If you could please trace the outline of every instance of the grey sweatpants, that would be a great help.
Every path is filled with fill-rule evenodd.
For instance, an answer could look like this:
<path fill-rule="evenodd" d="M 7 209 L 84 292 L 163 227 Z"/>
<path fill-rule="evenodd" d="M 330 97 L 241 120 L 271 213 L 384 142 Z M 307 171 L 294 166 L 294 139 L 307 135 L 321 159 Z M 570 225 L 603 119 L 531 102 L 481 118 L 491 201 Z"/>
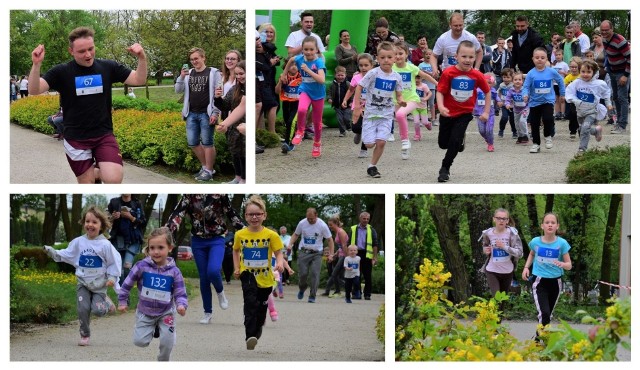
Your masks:
<path fill-rule="evenodd" d="M 159 316 L 149 316 L 136 310 L 136 320 L 133 339 L 134 344 L 139 347 L 147 347 L 151 343 L 156 326 L 159 328 L 159 353 L 157 359 L 159 361 L 169 361 L 171 353 L 176 341 L 175 326 L 175 318 L 174 309 Z"/>
<path fill-rule="evenodd" d="M 77 306 L 78 316 L 80 323 L 80 335 L 83 337 L 90 337 L 90 322 L 91 312 L 97 316 L 105 316 L 109 311 L 110 305 L 106 300 L 106 287 L 97 292 L 93 292 L 83 285 L 79 284 L 77 286 Z"/>
<path fill-rule="evenodd" d="M 303 292 L 310 286 L 309 298 L 315 298 L 319 283 L 320 277 L 320 273 L 322 266 L 322 260 L 323 256 L 321 252 L 311 253 L 306 253 L 300 250 L 298 257 L 299 279 L 299 290 Z M 311 281 L 307 284 L 307 278 Z"/>
<path fill-rule="evenodd" d="M 597 122 L 595 113 L 582 117 L 577 117 L 580 129 L 580 142 L 579 149 L 586 151 L 588 147 L 590 136 L 596 134 L 596 130 Z"/>

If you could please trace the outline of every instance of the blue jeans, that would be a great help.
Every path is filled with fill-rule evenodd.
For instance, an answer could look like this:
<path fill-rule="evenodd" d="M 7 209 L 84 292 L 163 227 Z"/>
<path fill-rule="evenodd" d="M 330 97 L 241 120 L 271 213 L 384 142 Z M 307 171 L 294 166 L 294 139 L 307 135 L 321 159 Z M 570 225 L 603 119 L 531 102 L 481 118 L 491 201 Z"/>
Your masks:
<path fill-rule="evenodd" d="M 627 79 L 627 83 L 623 86 L 619 85 L 619 79 L 625 74 L 621 73 L 611 73 L 610 71 L 612 95 L 613 93 L 612 100 L 614 101 L 616 110 L 618 115 L 617 118 L 617 124 L 620 128 L 625 129 L 628 123 L 629 99 L 628 93 L 630 84 L 630 75 Z"/>
<path fill-rule="evenodd" d="M 188 145 L 190 147 L 195 147 L 201 144 L 203 147 L 210 147 L 214 146 L 213 135 L 213 126 L 209 124 L 209 115 L 206 113 L 196 113 L 190 112 L 186 119 L 186 129 Z"/>
<path fill-rule="evenodd" d="M 203 302 L 204 313 L 212 313 L 212 297 L 211 284 L 213 284 L 217 293 L 223 292 L 224 287 L 221 272 L 225 251 L 224 237 L 218 236 L 208 239 L 192 236 L 191 241 L 191 245 L 200 280 L 200 290 Z"/>
<path fill-rule="evenodd" d="M 141 244 L 136 242 L 134 243 L 126 244 L 123 236 L 117 236 L 115 240 L 116 244 L 114 246 L 119 252 L 121 256 L 122 262 L 122 274 L 119 281 L 121 285 L 127 276 L 133 264 L 135 257 L 140 251 Z"/>

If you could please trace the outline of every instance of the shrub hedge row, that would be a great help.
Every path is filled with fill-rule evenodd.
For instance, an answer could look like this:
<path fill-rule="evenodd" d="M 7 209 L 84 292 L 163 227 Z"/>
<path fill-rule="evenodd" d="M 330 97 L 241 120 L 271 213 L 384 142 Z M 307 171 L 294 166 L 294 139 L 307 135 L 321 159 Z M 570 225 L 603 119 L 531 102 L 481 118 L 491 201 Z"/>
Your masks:
<path fill-rule="evenodd" d="M 156 164 L 162 164 L 182 170 L 194 171 L 201 166 L 186 142 L 185 123 L 180 114 L 181 107 L 179 103 L 171 102 L 160 104 L 150 102 L 144 99 L 133 99 L 117 96 L 113 98 L 113 123 L 114 133 L 120 146 L 121 152 L 124 158 L 133 160 L 142 166 L 150 166 Z M 59 104 L 59 97 L 55 95 L 41 95 L 19 100 L 11 104 L 10 121 L 45 134 L 53 134 L 54 130 L 46 121 L 47 117 L 57 111 Z M 232 167 L 232 159 L 228 150 L 224 134 L 215 133 L 215 143 L 217 154 L 216 165 L 225 172 Z"/>

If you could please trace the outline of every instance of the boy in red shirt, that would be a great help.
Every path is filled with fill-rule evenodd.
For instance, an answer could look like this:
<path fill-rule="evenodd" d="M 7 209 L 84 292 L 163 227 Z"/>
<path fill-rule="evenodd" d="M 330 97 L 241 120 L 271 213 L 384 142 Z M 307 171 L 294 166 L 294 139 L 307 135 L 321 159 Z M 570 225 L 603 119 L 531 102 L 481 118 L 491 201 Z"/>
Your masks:
<path fill-rule="evenodd" d="M 458 46 L 456 53 L 457 64 L 444 70 L 437 86 L 437 99 L 438 109 L 441 114 L 438 142 L 439 148 L 447 150 L 442 162 L 442 166 L 439 171 L 438 182 L 445 182 L 449 180 L 449 170 L 458 152 L 463 152 L 465 134 L 468 124 L 473 118 L 472 114 L 476 98 L 476 87 L 480 88 L 486 94 L 490 93 L 490 88 L 481 72 L 473 68 L 475 57 L 475 49 L 472 43 L 468 41 L 462 41 Z M 484 122 L 488 120 L 491 104 L 486 104 L 483 112 L 479 119 Z"/>

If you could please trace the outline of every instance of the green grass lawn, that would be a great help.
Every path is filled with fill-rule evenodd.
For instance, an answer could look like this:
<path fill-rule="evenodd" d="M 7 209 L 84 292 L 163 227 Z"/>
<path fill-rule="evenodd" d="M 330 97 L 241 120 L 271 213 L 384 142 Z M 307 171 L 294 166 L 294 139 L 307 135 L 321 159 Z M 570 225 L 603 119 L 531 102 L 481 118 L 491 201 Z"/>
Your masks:
<path fill-rule="evenodd" d="M 178 94 L 174 92 L 173 84 L 166 84 L 159 87 L 148 87 L 149 95 L 148 101 L 149 100 L 155 103 L 162 103 L 170 101 L 177 101 L 181 98 L 182 94 Z M 143 85 L 142 87 L 133 87 L 133 89 L 137 99 L 147 99 L 146 94 L 146 89 Z M 112 88 L 112 93 L 114 96 L 123 95 L 123 87 Z"/>

